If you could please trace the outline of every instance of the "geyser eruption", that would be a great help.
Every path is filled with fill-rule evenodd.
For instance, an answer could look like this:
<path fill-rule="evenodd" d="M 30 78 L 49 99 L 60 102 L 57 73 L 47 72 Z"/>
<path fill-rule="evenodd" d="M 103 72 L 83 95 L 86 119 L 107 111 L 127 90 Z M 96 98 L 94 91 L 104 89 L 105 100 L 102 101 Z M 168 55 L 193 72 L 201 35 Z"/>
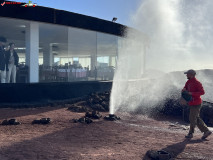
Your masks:
<path fill-rule="evenodd" d="M 126 38 L 122 38 L 118 40 L 119 47 L 118 52 L 118 62 L 113 84 L 111 95 L 110 110 L 110 114 L 114 114 L 119 109 L 127 111 L 134 111 L 136 108 L 141 107 L 145 110 L 150 107 L 155 106 L 163 101 L 167 97 L 169 97 L 174 90 L 178 90 L 182 88 L 186 80 L 185 76 L 181 73 L 173 74 L 167 74 L 170 72 L 187 70 L 192 68 L 197 70 L 202 69 L 209 69 L 213 68 L 212 62 L 213 56 L 213 21 L 212 17 L 213 13 L 213 1 L 209 0 L 142 0 L 141 4 L 136 12 L 132 17 L 132 26 L 138 30 L 128 30 L 126 34 Z M 202 81 L 207 94 L 205 95 L 204 99 L 210 100 L 213 92 L 213 89 L 211 85 L 211 78 L 206 78 L 202 72 L 197 77 Z"/>
<path fill-rule="evenodd" d="M 136 86 L 130 86 L 134 88 L 129 88 L 129 83 L 130 83 L 134 84 L 138 78 L 139 79 L 143 75 L 144 69 L 144 63 L 140 63 L 145 59 L 145 55 L 147 37 L 145 35 L 141 36 L 135 37 L 136 34 L 143 34 L 141 33 L 137 33 L 137 31 L 130 31 L 132 32 L 128 32 L 128 37 L 122 40 L 121 38 L 119 41 L 119 46 L 120 46 L 118 51 L 119 53 L 119 57 L 117 63 L 117 67 L 113 82 L 113 88 L 111 93 L 110 108 L 110 114 L 114 114 L 117 106 L 119 105 L 117 104 L 127 103 L 125 102 L 130 100 L 126 97 L 130 97 L 132 95 L 136 94 L 137 90 Z"/>

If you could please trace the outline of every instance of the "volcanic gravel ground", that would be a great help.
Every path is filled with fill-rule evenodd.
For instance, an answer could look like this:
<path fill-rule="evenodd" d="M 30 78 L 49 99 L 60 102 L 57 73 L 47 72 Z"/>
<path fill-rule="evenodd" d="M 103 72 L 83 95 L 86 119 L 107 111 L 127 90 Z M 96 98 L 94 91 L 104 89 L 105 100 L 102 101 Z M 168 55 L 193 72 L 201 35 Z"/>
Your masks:
<path fill-rule="evenodd" d="M 91 159 L 100 160 L 135 160 L 148 159 L 145 155 L 148 150 L 165 150 L 172 154 L 175 159 L 191 159 L 195 160 L 200 159 L 213 159 L 213 135 L 211 136 L 205 141 L 199 140 L 202 135 L 198 130 L 193 139 L 187 141 L 184 137 L 187 132 L 187 128 L 184 124 L 178 123 L 174 123 L 178 120 L 167 118 L 159 118 L 156 120 L 140 115 L 134 116 L 126 113 L 118 114 L 123 120 L 112 122 L 113 121 L 95 120 L 90 124 L 72 123 L 71 119 L 83 117 L 85 113 L 76 113 L 68 111 L 67 108 L 51 107 L 45 107 L 47 108 L 25 109 L 0 109 L 0 120 L 15 118 L 23 124 L 15 126 L 0 126 L 0 160 L 83 160 L 87 160 Z M 43 117 L 47 118 L 48 116 L 53 121 L 47 125 L 31 125 L 32 120 L 43 118 Z M 104 116 L 108 113 L 100 113 Z"/>

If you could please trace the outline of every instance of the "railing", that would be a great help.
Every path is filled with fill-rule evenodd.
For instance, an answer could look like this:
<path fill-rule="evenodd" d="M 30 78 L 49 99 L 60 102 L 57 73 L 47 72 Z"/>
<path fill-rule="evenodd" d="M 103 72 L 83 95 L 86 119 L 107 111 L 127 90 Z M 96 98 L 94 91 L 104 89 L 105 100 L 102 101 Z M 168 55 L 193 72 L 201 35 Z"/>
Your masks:
<path fill-rule="evenodd" d="M 88 69 L 78 68 L 67 69 L 67 68 L 49 67 L 40 67 L 39 74 L 40 83 L 41 82 L 52 82 L 56 81 L 62 82 L 75 81 L 84 80 L 88 80 L 89 71 Z"/>

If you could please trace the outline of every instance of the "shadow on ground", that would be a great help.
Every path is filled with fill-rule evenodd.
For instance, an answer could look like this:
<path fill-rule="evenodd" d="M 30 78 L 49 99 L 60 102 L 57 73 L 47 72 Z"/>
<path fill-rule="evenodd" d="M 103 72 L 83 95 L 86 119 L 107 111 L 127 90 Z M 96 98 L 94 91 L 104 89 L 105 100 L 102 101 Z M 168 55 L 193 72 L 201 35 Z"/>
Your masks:
<path fill-rule="evenodd" d="M 12 118 L 17 117 L 27 116 L 30 115 L 34 115 L 43 113 L 56 110 L 59 109 L 64 108 L 66 107 L 44 107 L 40 108 L 33 108 L 25 109 L 27 108 L 23 109 L 17 109 L 9 108 L 1 109 L 0 116 L 0 120 Z"/>
<path fill-rule="evenodd" d="M 172 158 L 177 158 L 178 156 L 179 155 L 184 152 L 185 148 L 186 148 L 187 144 L 195 144 L 204 142 L 204 140 L 199 139 L 195 140 L 189 139 L 185 139 L 181 142 L 175 143 L 176 144 L 169 145 L 166 147 L 159 150 L 161 150 L 165 151 L 171 154 Z M 144 160 L 148 160 L 150 159 L 146 154 L 143 159 Z M 187 158 L 189 158 L 188 156 Z"/>
<path fill-rule="evenodd" d="M 114 143 L 110 143 L 111 139 L 115 140 L 115 133 L 113 133 L 113 130 L 106 130 L 99 126 L 104 122 L 98 122 L 90 125 L 84 124 L 76 124 L 72 125 L 72 127 L 60 130 L 50 134 L 47 134 L 43 136 L 29 140 L 25 140 L 21 142 L 13 144 L 9 146 L 0 148 L 0 156 L 5 157 L 5 160 L 9 160 L 13 159 L 20 160 L 29 160 L 27 159 L 35 160 L 39 159 L 44 160 L 59 160 L 76 159 L 74 160 L 83 159 L 89 159 L 93 153 L 95 156 L 95 151 L 98 151 L 99 154 L 102 149 L 104 154 L 106 146 L 110 148 Z"/>

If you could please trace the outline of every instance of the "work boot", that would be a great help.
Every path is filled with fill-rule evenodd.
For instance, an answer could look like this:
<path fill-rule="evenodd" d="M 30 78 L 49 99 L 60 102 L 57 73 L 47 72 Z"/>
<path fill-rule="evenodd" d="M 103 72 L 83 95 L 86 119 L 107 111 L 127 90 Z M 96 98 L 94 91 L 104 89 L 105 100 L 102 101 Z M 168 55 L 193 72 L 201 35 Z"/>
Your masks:
<path fill-rule="evenodd" d="M 185 137 L 186 138 L 190 138 L 188 139 L 193 138 L 193 134 L 192 133 L 188 133 Z"/>
<path fill-rule="evenodd" d="M 203 139 L 205 139 L 213 133 L 210 131 L 208 131 L 204 133 L 201 139 L 205 140 Z"/>

